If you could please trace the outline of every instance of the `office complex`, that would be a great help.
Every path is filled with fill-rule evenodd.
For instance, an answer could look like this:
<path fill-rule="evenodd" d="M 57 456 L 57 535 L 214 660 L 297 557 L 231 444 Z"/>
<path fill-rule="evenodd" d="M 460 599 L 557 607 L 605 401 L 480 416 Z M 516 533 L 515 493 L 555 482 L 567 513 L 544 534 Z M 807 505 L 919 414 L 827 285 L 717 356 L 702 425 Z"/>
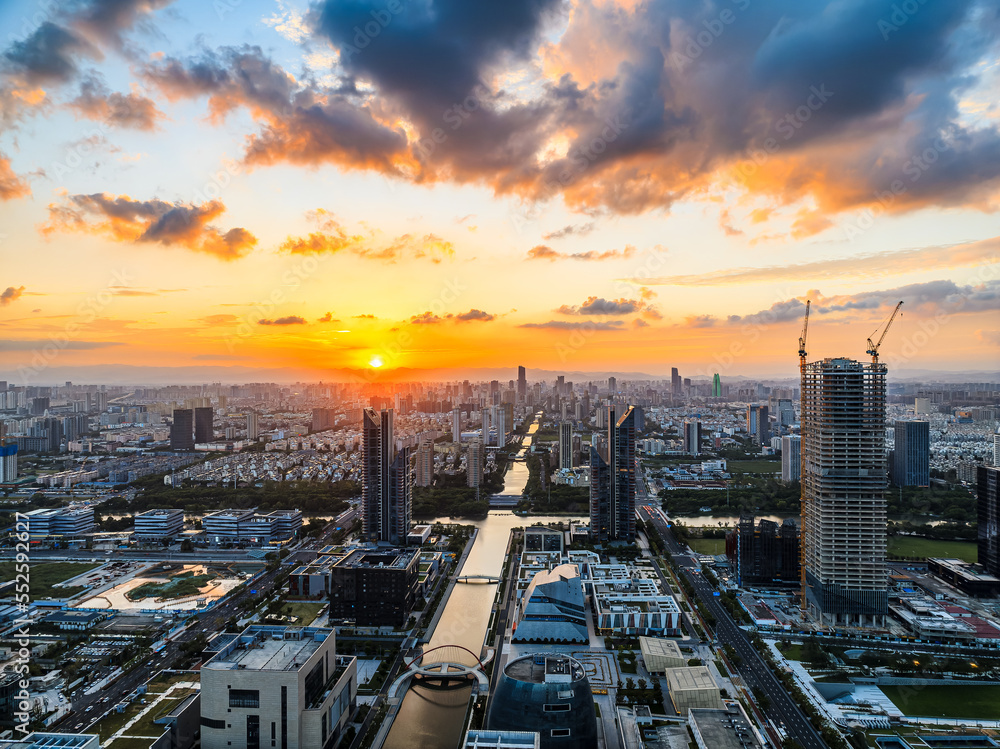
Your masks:
<path fill-rule="evenodd" d="M 699 456 L 701 451 L 702 431 L 702 425 L 700 421 L 685 421 L 683 424 L 683 451 L 687 454 L 694 456 Z"/>
<path fill-rule="evenodd" d="M 977 493 L 978 537 L 978 560 L 990 575 L 1000 577 L 1000 517 L 1000 506 L 998 506 L 998 485 L 1000 485 L 1000 468 L 984 466 L 979 466 L 978 470 Z"/>
<path fill-rule="evenodd" d="M 487 719 L 487 727 L 492 731 L 522 731 L 539 733 L 541 749 L 591 749 L 598 746 L 596 712 L 591 687 L 583 665 L 578 661 L 566 655 L 537 653 L 516 658 L 507 663 L 496 684 Z"/>
<path fill-rule="evenodd" d="M 419 549 L 383 549 L 377 550 L 355 549 L 332 564 L 330 579 L 330 619 L 350 620 L 360 626 L 403 626 L 415 602 L 420 558 Z"/>
<path fill-rule="evenodd" d="M 414 467 L 414 485 L 420 487 L 429 487 L 433 481 L 434 473 L 434 442 L 429 438 L 422 438 L 419 443 L 415 454 Z"/>
<path fill-rule="evenodd" d="M 833 358 L 805 365 L 802 377 L 803 404 L 801 444 L 804 460 L 802 480 L 804 557 L 809 609 L 825 625 L 882 625 L 887 611 L 885 464 L 885 431 L 886 367 L 881 364 L 865 364 L 845 358 Z"/>
<path fill-rule="evenodd" d="M 781 438 L 781 475 L 782 481 L 788 482 L 800 479 L 801 467 L 801 438 L 797 435 L 786 435 Z"/>
<path fill-rule="evenodd" d="M 179 509 L 151 509 L 136 515 L 134 519 L 134 536 L 137 541 L 168 541 L 181 534 L 184 527 L 184 511 Z"/>
<path fill-rule="evenodd" d="M 180 451 L 190 451 L 194 449 L 193 425 L 194 413 L 192 409 L 174 409 L 172 414 L 173 420 L 170 430 L 170 446 L 171 450 Z"/>
<path fill-rule="evenodd" d="M 930 444 L 929 421 L 894 421 L 894 442 L 892 480 L 894 485 L 900 487 L 926 487 L 930 486 L 929 467 Z"/>
<path fill-rule="evenodd" d="M 571 422 L 567 421 L 562 421 L 559 425 L 559 439 L 558 446 L 559 454 L 558 467 L 561 469 L 570 469 L 574 466 L 573 453 L 573 426 Z"/>
<path fill-rule="evenodd" d="M 259 547 L 279 546 L 293 540 L 298 536 L 302 526 L 302 518 L 300 510 L 280 510 L 265 514 L 257 514 L 252 510 L 227 509 L 205 515 L 202 522 L 204 542 L 213 546 L 236 545 L 246 547 Z"/>
<path fill-rule="evenodd" d="M 358 682 L 356 658 L 336 655 L 334 630 L 325 628 L 301 628 L 254 625 L 237 635 L 218 635 L 205 650 L 215 653 L 201 666 L 201 744 L 204 749 L 327 749 L 340 739 L 355 708 Z"/>
<path fill-rule="evenodd" d="M 24 513 L 24 518 L 27 522 L 29 535 L 32 540 L 79 538 L 94 531 L 95 524 L 93 507 L 87 506 L 70 506 L 52 509 L 38 509 Z"/>
<path fill-rule="evenodd" d="M 211 407 L 198 407 L 194 409 L 194 440 L 196 444 L 202 444 L 214 441 L 214 433 L 213 424 L 214 412 Z"/>
<path fill-rule="evenodd" d="M 367 541 L 400 545 L 405 545 L 411 519 L 412 505 L 409 472 L 409 450 L 405 447 L 397 451 L 394 435 L 392 409 L 376 410 L 372 408 L 366 408 L 363 415 L 362 456 L 362 538 Z"/>
<path fill-rule="evenodd" d="M 606 455 L 592 445 L 590 451 L 591 482 L 590 487 L 590 510 L 591 534 L 596 542 L 624 541 L 632 542 L 635 536 L 636 456 L 635 409 L 629 406 L 620 417 L 616 418 L 615 406 L 608 406 L 608 434 Z"/>

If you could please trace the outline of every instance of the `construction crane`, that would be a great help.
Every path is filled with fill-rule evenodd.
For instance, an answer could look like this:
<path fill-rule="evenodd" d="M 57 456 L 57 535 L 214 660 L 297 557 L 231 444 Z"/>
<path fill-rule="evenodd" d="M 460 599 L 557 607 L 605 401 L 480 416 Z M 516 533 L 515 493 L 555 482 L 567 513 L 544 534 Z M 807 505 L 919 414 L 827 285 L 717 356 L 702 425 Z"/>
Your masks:
<path fill-rule="evenodd" d="M 877 343 L 873 343 L 872 336 L 876 335 L 880 327 L 875 329 L 871 335 L 867 340 L 867 352 L 872 358 L 873 365 L 878 363 L 878 355 L 879 349 L 887 333 L 902 305 L 904 301 L 900 300 L 889 317 L 879 338 Z"/>
<path fill-rule="evenodd" d="M 805 476 L 805 452 L 801 443 L 803 435 L 800 425 L 800 511 L 801 515 L 799 548 L 800 552 L 800 608 L 804 613 L 807 608 L 807 591 L 805 545 L 806 509 L 806 496 L 802 482 Z M 798 351 L 800 363 L 800 424 L 804 423 L 805 405 L 805 396 L 806 347 L 809 313 L 812 300 L 807 299 L 802 331 L 798 341 Z"/>

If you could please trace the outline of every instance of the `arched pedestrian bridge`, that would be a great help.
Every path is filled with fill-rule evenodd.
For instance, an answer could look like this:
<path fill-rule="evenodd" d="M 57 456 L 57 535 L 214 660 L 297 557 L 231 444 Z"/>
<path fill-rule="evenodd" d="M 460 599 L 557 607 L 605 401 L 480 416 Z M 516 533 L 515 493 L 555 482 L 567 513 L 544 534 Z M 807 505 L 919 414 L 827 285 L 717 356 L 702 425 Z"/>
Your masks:
<path fill-rule="evenodd" d="M 480 692 L 484 692 L 488 689 L 489 683 L 485 673 L 485 666 L 478 656 L 463 646 L 453 645 L 444 645 L 432 648 L 417 655 L 405 663 L 406 671 L 401 674 L 389 689 L 388 696 L 397 698 L 402 696 L 411 679 L 441 683 L 453 681 L 470 681 L 477 685 Z"/>
<path fill-rule="evenodd" d="M 480 583 L 487 584 L 500 582 L 501 578 L 497 576 L 478 574 L 474 574 L 470 575 L 464 575 L 456 578 L 456 583 Z"/>

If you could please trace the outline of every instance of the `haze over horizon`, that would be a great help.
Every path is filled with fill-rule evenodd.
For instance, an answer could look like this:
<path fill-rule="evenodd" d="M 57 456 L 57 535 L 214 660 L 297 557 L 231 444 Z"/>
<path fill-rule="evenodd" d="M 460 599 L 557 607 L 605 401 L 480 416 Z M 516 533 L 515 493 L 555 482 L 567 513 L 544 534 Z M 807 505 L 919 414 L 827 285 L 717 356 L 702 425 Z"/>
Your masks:
<path fill-rule="evenodd" d="M 10 32 L 0 51 L 0 376 L 24 385 L 74 380 L 101 372 L 151 378 L 168 367 L 184 382 L 204 372 L 283 372 L 308 380 L 373 369 L 371 379 L 525 366 L 530 370 L 663 375 L 676 366 L 687 376 L 794 376 L 805 300 L 812 300 L 809 357 L 864 356 L 866 338 L 904 301 L 881 355 L 892 371 L 991 372 L 1000 360 L 1000 240 L 996 215 L 1000 168 L 1000 8 L 984 0 L 915 5 L 912 14 L 887 1 L 690 3 L 677 0 L 510 0 L 504 3 L 339 1 L 78 0 L 67 5 L 6 2 L 0 21 Z"/>

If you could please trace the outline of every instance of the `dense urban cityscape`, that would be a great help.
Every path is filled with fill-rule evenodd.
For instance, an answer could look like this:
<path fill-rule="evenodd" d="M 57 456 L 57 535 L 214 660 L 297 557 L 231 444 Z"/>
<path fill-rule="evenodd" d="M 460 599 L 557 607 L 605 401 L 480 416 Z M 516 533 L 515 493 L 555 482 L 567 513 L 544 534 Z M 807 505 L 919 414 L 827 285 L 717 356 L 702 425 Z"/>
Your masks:
<path fill-rule="evenodd" d="M 0 749 L 1000 749 L 1000 2 L 981 0 L 8 0 L 0 3 L 0 630 Z"/>

